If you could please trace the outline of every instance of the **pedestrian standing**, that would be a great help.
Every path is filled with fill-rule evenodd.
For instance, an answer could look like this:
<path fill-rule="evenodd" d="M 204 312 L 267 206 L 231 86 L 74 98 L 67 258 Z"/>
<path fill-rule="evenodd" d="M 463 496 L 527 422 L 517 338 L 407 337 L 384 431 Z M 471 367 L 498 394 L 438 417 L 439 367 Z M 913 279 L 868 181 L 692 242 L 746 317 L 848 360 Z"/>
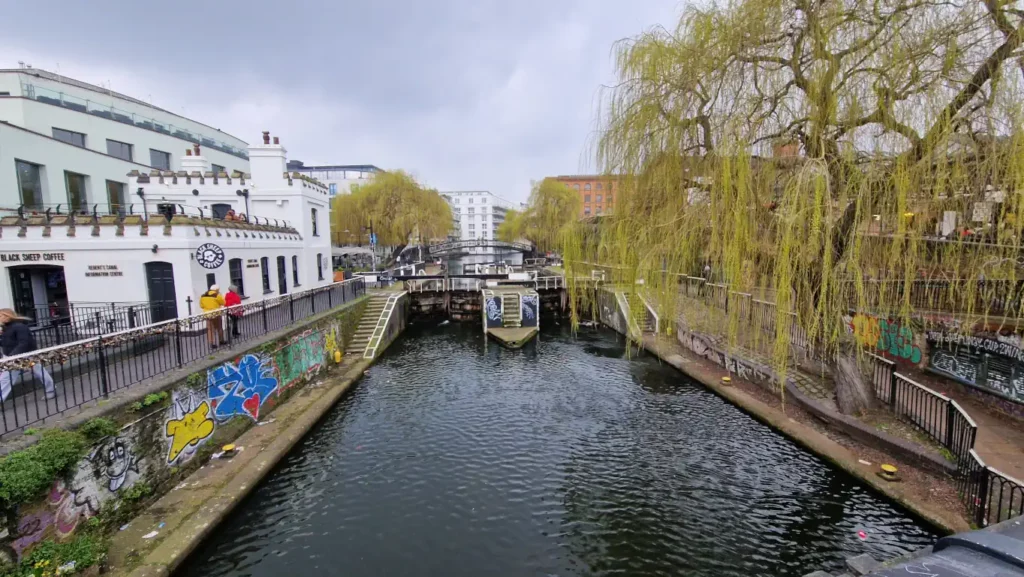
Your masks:
<path fill-rule="evenodd" d="M 17 314 L 11 309 L 0 309 L 0 350 L 3 356 L 13 356 L 35 351 L 37 347 L 33 334 L 25 321 L 30 320 Z M 31 374 L 43 383 L 46 399 L 54 399 L 56 395 L 53 379 L 41 362 L 37 360 L 31 366 Z M 16 376 L 13 370 L 0 371 L 0 402 L 4 401 L 10 396 L 12 383 L 15 378 L 23 379 L 25 371 L 20 369 Z"/>
<path fill-rule="evenodd" d="M 228 317 L 231 328 L 231 336 L 235 338 L 240 336 L 238 325 L 240 320 L 244 313 L 241 303 L 241 299 L 237 285 L 229 285 L 228 291 L 224 298 L 225 306 L 229 308 L 228 313 Z"/>
<path fill-rule="evenodd" d="M 218 312 L 225 307 L 225 301 L 224 296 L 220 294 L 218 285 L 215 284 L 210 286 L 209 290 L 202 295 L 199 300 L 200 308 L 206 313 L 205 317 L 207 328 L 207 338 L 211 349 L 217 348 L 218 344 L 222 345 L 226 344 L 224 337 L 222 322 L 222 312 Z"/>

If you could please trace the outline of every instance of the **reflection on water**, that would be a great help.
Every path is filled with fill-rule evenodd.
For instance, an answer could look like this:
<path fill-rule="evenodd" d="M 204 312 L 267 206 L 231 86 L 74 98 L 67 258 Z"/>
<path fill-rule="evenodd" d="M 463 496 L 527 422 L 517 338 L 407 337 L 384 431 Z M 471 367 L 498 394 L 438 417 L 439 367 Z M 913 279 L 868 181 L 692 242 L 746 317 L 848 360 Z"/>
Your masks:
<path fill-rule="evenodd" d="M 367 575 L 697 575 L 701 576 L 802 575 L 816 569 L 840 569 L 845 558 L 865 551 L 880 559 L 923 546 L 935 537 L 926 527 L 677 372 L 647 356 L 628 358 L 614 333 L 585 331 L 573 338 L 563 327 L 548 327 L 522 351 L 508 351 L 486 342 L 477 325 L 411 328 L 358 385 L 283 462 L 180 572 L 188 576 Z"/>

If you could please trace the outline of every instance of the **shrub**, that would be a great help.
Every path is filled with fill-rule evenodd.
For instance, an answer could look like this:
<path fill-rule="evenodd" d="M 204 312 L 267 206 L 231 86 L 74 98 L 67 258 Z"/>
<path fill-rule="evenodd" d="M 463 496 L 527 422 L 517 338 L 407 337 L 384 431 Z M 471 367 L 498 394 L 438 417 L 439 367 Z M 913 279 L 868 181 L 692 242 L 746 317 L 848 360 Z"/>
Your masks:
<path fill-rule="evenodd" d="M 77 429 L 88 441 L 96 441 L 100 439 L 114 435 L 118 432 L 120 428 L 114 420 L 108 418 L 98 417 L 90 420 Z"/>
<path fill-rule="evenodd" d="M 22 559 L 20 571 L 11 575 L 46 577 L 79 572 L 100 562 L 106 553 L 107 543 L 101 536 L 86 532 L 77 535 L 73 538 L 65 542 L 57 542 L 51 539 L 47 539 L 35 546 L 26 558 Z"/>
<path fill-rule="evenodd" d="M 81 433 L 54 429 L 44 431 L 40 442 L 23 450 L 12 453 L 0 459 L 0 504 L 5 509 L 31 501 L 48 490 L 58 476 L 67 472 L 77 463 L 84 453 L 87 445 L 85 437 Z"/>

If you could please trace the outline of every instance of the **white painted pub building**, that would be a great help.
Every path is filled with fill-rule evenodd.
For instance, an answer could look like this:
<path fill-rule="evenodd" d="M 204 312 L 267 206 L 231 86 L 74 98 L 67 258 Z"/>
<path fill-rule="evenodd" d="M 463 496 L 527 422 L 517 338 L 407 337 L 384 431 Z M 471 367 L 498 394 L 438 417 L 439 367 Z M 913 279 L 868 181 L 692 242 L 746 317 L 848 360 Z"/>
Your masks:
<path fill-rule="evenodd" d="M 238 286 L 246 303 L 332 283 L 328 187 L 306 176 L 286 171 L 286 149 L 264 131 L 261 144 L 247 146 L 249 172 L 215 170 L 201 145 L 182 146 L 176 170 L 136 167 L 122 175 L 127 193 L 118 210 L 98 211 L 84 205 L 69 214 L 67 208 L 58 212 L 53 206 L 21 207 L 0 216 L 0 307 L 10 307 L 41 322 L 44 311 L 85 304 L 142 305 L 150 312 L 147 322 L 199 313 L 198 298 L 211 284 L 218 284 L 224 292 L 231 283 Z M 232 210 L 238 219 L 224 218 Z"/>

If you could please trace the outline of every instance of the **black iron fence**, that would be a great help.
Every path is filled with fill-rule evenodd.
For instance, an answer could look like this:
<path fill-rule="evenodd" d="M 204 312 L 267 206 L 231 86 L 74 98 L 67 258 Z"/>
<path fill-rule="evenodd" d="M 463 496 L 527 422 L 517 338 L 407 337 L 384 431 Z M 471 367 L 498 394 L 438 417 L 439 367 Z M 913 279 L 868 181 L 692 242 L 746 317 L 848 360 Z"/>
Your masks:
<path fill-rule="evenodd" d="M 0 437 L 38 423 L 47 418 L 107 396 L 112 392 L 123 389 L 205 358 L 219 348 L 254 339 L 354 299 L 365 293 L 365 284 L 361 277 L 309 290 L 196 315 L 129 328 L 23 354 L 0 359 Z"/>
<path fill-rule="evenodd" d="M 887 405 L 895 415 L 911 424 L 948 450 L 957 467 L 956 482 L 959 495 L 966 506 L 975 525 L 982 527 L 1024 514 L 1024 483 L 1006 475 L 984 463 L 974 449 L 977 432 L 977 426 L 970 417 L 955 401 L 896 372 L 893 361 L 868 353 L 873 365 L 872 382 L 876 397 Z"/>
<path fill-rule="evenodd" d="M 45 348 L 129 329 L 135 328 L 176 317 L 174 313 L 175 302 L 74 302 L 65 304 L 56 303 L 26 308 L 20 306 L 18 313 L 30 319 L 30 324 L 38 348 Z"/>

